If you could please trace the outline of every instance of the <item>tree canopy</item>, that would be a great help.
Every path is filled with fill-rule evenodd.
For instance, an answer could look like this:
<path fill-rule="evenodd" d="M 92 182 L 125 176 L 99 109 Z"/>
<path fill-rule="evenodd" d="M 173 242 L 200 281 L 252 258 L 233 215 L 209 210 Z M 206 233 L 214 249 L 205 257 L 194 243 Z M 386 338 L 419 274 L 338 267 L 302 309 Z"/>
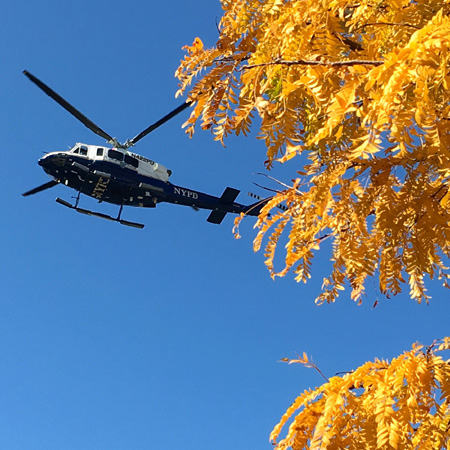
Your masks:
<path fill-rule="evenodd" d="M 346 286 L 350 286 L 352 299 L 361 302 L 368 278 L 375 277 L 383 294 L 390 296 L 398 294 L 407 282 L 412 299 L 429 301 L 423 278 L 439 278 L 448 287 L 449 272 L 445 264 L 450 248 L 450 4 L 448 0 L 221 0 L 224 12 L 218 28 L 219 36 L 214 47 L 206 48 L 199 37 L 189 46 L 176 74 L 180 82 L 179 95 L 187 91 L 195 106 L 186 126 L 191 136 L 198 121 L 203 129 L 210 129 L 221 143 L 230 133 L 248 135 L 256 113 L 260 119 L 254 123 L 267 149 L 267 167 L 290 160 L 298 162 L 293 181 L 280 186 L 279 192 L 262 210 L 257 223 L 259 230 L 253 245 L 257 251 L 265 242 L 266 264 L 272 276 L 282 276 L 293 270 L 298 281 L 306 282 L 310 277 L 314 254 L 326 239 L 332 240 L 332 273 L 326 278 L 317 302 L 333 302 Z M 276 268 L 275 250 L 283 252 L 284 267 Z M 275 209 L 281 201 L 287 206 L 286 211 Z"/>
<path fill-rule="evenodd" d="M 294 450 L 312 449 L 378 449 L 433 450 L 450 448 L 450 363 L 442 358 L 441 353 L 450 349 L 450 337 L 425 348 L 417 343 L 412 349 L 389 362 L 384 360 L 377 360 L 365 363 L 354 371 L 340 376 L 334 376 L 321 386 L 313 390 L 306 391 L 294 401 L 272 432 L 271 437 L 276 450 L 284 450 L 290 447 Z M 301 363 L 310 367 L 316 366 L 308 360 L 307 354 L 295 360 L 288 361 Z M 285 437 L 277 442 L 278 437 L 288 421 L 294 417 Z"/>

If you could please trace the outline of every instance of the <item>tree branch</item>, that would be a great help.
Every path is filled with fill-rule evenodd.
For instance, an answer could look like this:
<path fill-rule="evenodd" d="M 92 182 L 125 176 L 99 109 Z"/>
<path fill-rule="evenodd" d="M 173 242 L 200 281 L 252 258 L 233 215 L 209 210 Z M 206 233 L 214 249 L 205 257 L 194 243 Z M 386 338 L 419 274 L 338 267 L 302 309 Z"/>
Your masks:
<path fill-rule="evenodd" d="M 358 30 L 359 30 L 369 26 L 404 26 L 413 28 L 417 29 L 421 29 L 421 27 L 412 24 L 406 23 L 399 23 L 381 22 L 377 22 L 375 23 L 368 23 L 360 26 L 351 31 L 354 33 Z"/>
<path fill-rule="evenodd" d="M 239 71 L 247 70 L 253 68 L 274 65 L 284 65 L 289 66 L 298 65 L 319 66 L 342 67 L 360 65 L 368 65 L 379 66 L 385 63 L 382 61 L 359 60 L 337 61 L 323 61 L 301 60 L 286 60 L 279 59 L 264 63 L 246 65 L 236 70 Z"/>

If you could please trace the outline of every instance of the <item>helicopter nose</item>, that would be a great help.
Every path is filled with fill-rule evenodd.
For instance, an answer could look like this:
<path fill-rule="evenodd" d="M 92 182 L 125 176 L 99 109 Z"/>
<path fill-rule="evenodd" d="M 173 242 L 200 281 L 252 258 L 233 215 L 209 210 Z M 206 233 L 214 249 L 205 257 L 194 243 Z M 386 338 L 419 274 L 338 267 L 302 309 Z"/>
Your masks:
<path fill-rule="evenodd" d="M 48 166 L 51 158 L 50 159 L 48 154 L 46 154 L 38 160 L 38 165 L 39 165 L 44 168 Z"/>
<path fill-rule="evenodd" d="M 66 161 L 66 155 L 61 154 L 57 153 L 50 153 L 43 156 L 43 157 L 38 160 L 38 164 L 42 167 L 44 168 L 48 168 L 54 165 L 62 167 L 65 163 Z"/>

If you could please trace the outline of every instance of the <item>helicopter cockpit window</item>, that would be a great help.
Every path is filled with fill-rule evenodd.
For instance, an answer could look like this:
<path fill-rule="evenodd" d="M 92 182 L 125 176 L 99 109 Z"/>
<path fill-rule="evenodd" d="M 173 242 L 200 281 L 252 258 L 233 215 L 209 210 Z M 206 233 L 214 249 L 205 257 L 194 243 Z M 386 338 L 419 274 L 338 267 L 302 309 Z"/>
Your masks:
<path fill-rule="evenodd" d="M 78 147 L 74 149 L 73 151 L 74 152 L 72 153 L 79 154 L 79 152 L 80 148 Z"/>
<path fill-rule="evenodd" d="M 81 146 L 80 149 L 80 155 L 87 156 L 88 150 L 86 146 Z"/>
<path fill-rule="evenodd" d="M 119 161 L 123 161 L 124 154 L 123 153 L 113 149 L 109 149 L 111 150 L 108 150 L 108 157 L 115 160 Z"/>
<path fill-rule="evenodd" d="M 134 166 L 132 167 L 138 168 L 139 164 L 139 162 L 136 158 L 132 157 L 129 155 L 125 154 L 124 158 L 124 162 L 129 165 Z"/>
<path fill-rule="evenodd" d="M 97 156 L 103 156 L 103 148 L 97 148 L 97 153 L 96 151 Z"/>

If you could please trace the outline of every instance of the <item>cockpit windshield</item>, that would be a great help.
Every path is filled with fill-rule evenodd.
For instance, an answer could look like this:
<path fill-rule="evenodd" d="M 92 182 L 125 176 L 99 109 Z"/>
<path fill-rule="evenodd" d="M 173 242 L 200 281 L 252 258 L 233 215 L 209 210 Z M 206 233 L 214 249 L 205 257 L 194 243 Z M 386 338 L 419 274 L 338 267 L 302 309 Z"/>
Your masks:
<path fill-rule="evenodd" d="M 86 146 L 82 145 L 80 146 L 76 146 L 72 151 L 73 153 L 82 155 L 83 156 L 87 156 L 88 152 L 88 148 Z"/>

